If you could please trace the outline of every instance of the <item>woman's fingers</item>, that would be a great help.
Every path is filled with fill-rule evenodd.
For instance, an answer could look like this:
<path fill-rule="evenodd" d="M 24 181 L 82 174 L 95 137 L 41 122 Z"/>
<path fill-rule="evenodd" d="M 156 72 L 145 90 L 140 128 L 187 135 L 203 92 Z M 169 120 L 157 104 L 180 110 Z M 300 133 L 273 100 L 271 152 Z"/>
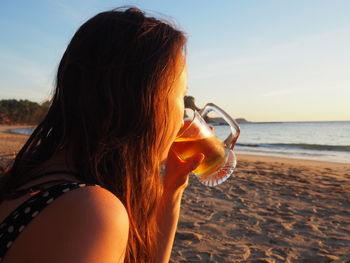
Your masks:
<path fill-rule="evenodd" d="M 166 172 L 164 180 L 164 187 L 169 189 L 173 189 L 182 188 L 186 187 L 188 183 L 188 174 L 192 171 L 197 168 L 204 158 L 204 154 L 199 153 L 185 160 L 181 160 L 171 149 L 168 155 L 166 166 Z"/>
<path fill-rule="evenodd" d="M 186 174 L 189 173 L 198 167 L 205 157 L 203 153 L 198 153 L 193 156 L 190 157 L 185 160 L 180 159 L 171 149 L 169 152 L 168 158 L 167 165 L 174 165 L 177 171 L 180 173 Z"/>
<path fill-rule="evenodd" d="M 185 160 L 185 166 L 187 171 L 190 172 L 196 169 L 200 164 L 203 160 L 205 156 L 201 153 L 199 153 Z"/>

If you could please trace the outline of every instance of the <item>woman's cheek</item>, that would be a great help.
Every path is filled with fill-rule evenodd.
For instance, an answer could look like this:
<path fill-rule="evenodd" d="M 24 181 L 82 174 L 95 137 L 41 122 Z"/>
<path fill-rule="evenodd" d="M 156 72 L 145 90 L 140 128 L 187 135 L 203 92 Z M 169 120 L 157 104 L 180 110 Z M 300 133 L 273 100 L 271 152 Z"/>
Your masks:
<path fill-rule="evenodd" d="M 178 111 L 177 117 L 176 120 L 177 120 L 176 123 L 177 126 L 176 127 L 178 132 L 181 127 L 182 127 L 183 123 L 183 111 Z"/>

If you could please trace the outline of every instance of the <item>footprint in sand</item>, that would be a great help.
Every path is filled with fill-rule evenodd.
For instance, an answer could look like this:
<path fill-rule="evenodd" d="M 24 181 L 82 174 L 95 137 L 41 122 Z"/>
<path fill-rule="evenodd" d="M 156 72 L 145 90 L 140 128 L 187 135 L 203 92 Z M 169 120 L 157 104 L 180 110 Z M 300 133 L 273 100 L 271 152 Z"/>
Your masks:
<path fill-rule="evenodd" d="M 203 233 L 208 233 L 210 235 L 216 235 L 221 236 L 228 235 L 225 232 L 225 228 L 224 230 L 221 226 L 220 228 L 220 224 L 216 224 L 206 223 L 207 224 L 202 224 L 200 227 L 200 231 Z"/>
<path fill-rule="evenodd" d="M 206 219 L 206 220 L 211 221 L 213 220 L 215 222 L 220 222 L 230 217 L 231 216 L 229 212 L 227 211 L 220 211 L 218 212 L 214 212 L 209 215 Z"/>
<path fill-rule="evenodd" d="M 293 227 L 295 223 L 293 222 L 288 223 L 286 222 L 282 222 L 281 224 L 284 229 L 289 231 L 294 229 L 293 228 Z"/>
<path fill-rule="evenodd" d="M 199 227 L 199 226 L 198 222 L 185 222 L 181 221 L 180 223 L 179 221 L 179 227 L 183 229 L 193 229 Z"/>
<path fill-rule="evenodd" d="M 184 231 L 177 231 L 176 236 L 176 240 L 186 241 L 190 241 L 194 243 L 199 243 L 201 241 L 202 237 L 202 235 L 196 233 Z"/>

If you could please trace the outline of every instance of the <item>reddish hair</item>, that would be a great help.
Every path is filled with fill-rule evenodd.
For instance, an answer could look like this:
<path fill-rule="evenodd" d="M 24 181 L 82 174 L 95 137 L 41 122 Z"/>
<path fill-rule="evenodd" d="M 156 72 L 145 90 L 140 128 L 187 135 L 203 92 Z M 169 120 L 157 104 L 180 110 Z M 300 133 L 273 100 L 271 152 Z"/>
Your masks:
<path fill-rule="evenodd" d="M 151 262 L 155 256 L 156 214 L 162 191 L 160 173 L 160 157 L 167 131 L 168 118 L 168 100 L 172 82 L 176 76 L 176 66 L 185 47 L 186 38 L 183 33 L 168 23 L 152 17 L 148 17 L 137 8 L 117 9 L 99 14 L 84 23 L 74 35 L 63 56 L 58 68 L 56 87 L 51 106 L 46 117 L 37 127 L 17 156 L 13 165 L 2 179 L 0 186 L 1 200 L 6 199 L 6 194 L 39 176 L 30 176 L 31 171 L 49 159 L 59 150 L 68 148 L 73 150 L 73 163 L 79 172 L 79 179 L 88 183 L 96 183 L 112 192 L 123 202 L 129 215 L 130 229 L 125 262 Z"/>

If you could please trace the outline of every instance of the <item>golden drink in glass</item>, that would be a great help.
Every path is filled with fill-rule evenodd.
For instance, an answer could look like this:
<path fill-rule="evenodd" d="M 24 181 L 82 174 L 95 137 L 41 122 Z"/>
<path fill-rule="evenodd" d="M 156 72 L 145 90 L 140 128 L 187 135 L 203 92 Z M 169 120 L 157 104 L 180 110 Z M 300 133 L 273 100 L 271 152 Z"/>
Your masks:
<path fill-rule="evenodd" d="M 216 105 L 210 103 L 205 106 L 203 110 L 199 113 L 190 109 L 186 109 L 184 123 L 173 143 L 171 149 L 180 159 L 185 160 L 199 153 L 204 154 L 204 158 L 200 165 L 196 169 L 191 172 L 196 175 L 200 182 L 208 186 L 215 186 L 225 181 L 232 173 L 236 165 L 236 158 L 232 150 L 240 132 L 238 124 L 226 113 Z M 214 111 L 220 114 L 223 118 L 231 127 L 231 132 L 224 142 L 215 136 L 215 134 L 205 121 L 204 118 L 209 111 Z"/>
<path fill-rule="evenodd" d="M 201 164 L 192 172 L 198 176 L 203 177 L 211 174 L 219 169 L 224 163 L 226 159 L 224 143 L 215 136 L 211 136 L 206 138 L 184 138 L 180 137 L 175 139 L 172 148 L 175 153 L 183 160 L 185 160 L 190 157 L 198 153 L 203 153 L 205 157 Z"/>

